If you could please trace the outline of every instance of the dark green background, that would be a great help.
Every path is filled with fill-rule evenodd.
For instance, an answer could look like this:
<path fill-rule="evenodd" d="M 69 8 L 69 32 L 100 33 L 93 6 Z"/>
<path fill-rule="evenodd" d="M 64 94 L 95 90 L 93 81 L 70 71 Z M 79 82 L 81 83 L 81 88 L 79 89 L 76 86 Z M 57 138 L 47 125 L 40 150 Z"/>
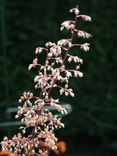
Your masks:
<path fill-rule="evenodd" d="M 69 102 L 73 107 L 73 113 L 65 117 L 66 129 L 59 132 L 66 137 L 70 137 L 89 136 L 92 138 L 94 136 L 99 137 L 101 141 L 106 147 L 117 148 L 117 73 L 117 52 L 116 31 L 117 25 L 116 0 L 109 1 L 105 0 L 30 0 L 23 1 L 19 0 L 12 1 L 8 0 L 0 0 L 0 6 L 1 10 L 0 17 L 0 84 L 0 98 L 1 112 L 2 110 L 2 106 L 14 105 L 24 90 L 33 90 L 33 83 L 34 73 L 27 70 L 28 64 L 31 63 L 34 53 L 36 47 L 44 45 L 48 41 L 53 41 L 55 42 L 67 34 L 59 32 L 59 29 L 61 22 L 72 18 L 68 10 L 78 4 L 82 14 L 86 14 L 92 16 L 92 23 L 79 23 L 81 28 L 91 33 L 94 37 L 88 42 L 91 42 L 91 49 L 89 53 L 78 51 L 73 52 L 84 59 L 84 64 L 81 68 L 84 73 L 84 78 L 80 79 L 71 79 L 71 87 L 74 88 L 76 95 L 74 99 L 70 98 L 63 98 L 63 102 Z"/>

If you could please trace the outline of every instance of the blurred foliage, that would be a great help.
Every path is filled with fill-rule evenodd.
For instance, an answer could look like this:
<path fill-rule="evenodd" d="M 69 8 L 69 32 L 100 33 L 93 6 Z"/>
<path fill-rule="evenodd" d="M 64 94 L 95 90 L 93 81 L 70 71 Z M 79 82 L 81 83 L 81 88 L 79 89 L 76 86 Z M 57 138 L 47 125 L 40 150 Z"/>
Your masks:
<path fill-rule="evenodd" d="M 81 68 L 84 73 L 84 79 L 71 79 L 71 85 L 74 89 L 76 93 L 75 99 L 69 98 L 62 98 L 63 101 L 67 102 L 72 104 L 73 108 L 73 113 L 65 118 L 66 128 L 63 133 L 64 135 L 68 136 L 80 133 L 84 133 L 90 135 L 96 135 L 102 138 L 102 141 L 107 145 L 117 148 L 117 135 L 115 132 L 117 128 L 117 82 L 116 84 L 117 76 L 116 68 L 117 60 L 117 56 L 116 49 L 117 51 L 116 40 L 117 14 L 116 13 L 116 0 L 109 1 L 93 0 L 50 0 L 48 1 L 28 0 L 22 1 L 17 0 L 13 1 L 6 1 L 5 6 L 5 21 L 6 31 L 5 29 L 6 37 L 6 45 L 7 51 L 5 56 L 2 46 L 2 38 L 0 38 L 0 44 L 1 48 L 0 57 L 0 91 L 0 99 L 1 103 L 7 100 L 9 104 L 12 104 L 12 101 L 16 101 L 21 94 L 25 90 L 33 90 L 33 81 L 34 73 L 30 72 L 26 69 L 28 65 L 32 60 L 34 53 L 35 47 L 44 45 L 44 43 L 51 40 L 56 42 L 59 38 L 64 37 L 65 38 L 66 33 L 60 33 L 59 28 L 62 21 L 70 19 L 70 15 L 68 10 L 78 4 L 80 5 L 80 9 L 82 14 L 87 14 L 91 16 L 94 22 L 90 23 L 79 23 L 79 27 L 91 33 L 93 37 L 90 42 L 91 42 L 91 49 L 89 53 L 83 53 L 80 51 L 74 51 L 75 55 L 80 55 L 84 60 L 84 64 Z M 5 87 L 8 92 L 7 97 L 5 94 Z"/>

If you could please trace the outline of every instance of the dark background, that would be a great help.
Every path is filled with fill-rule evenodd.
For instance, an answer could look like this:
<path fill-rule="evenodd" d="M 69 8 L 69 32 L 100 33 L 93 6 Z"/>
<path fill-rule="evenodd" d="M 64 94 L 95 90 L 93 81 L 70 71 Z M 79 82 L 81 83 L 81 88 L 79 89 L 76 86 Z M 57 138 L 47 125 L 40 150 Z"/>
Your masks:
<path fill-rule="evenodd" d="M 105 0 L 29 0 L 24 0 L 26 1 L 18 0 L 13 1 L 7 0 L 0 0 L 0 112 L 2 121 L 4 118 L 3 111 L 5 107 L 17 105 L 18 97 L 26 90 L 34 90 L 33 83 L 34 73 L 27 70 L 28 64 L 32 62 L 34 55 L 35 48 L 38 46 L 43 46 L 46 42 L 51 40 L 55 42 L 63 36 L 64 33 L 59 32 L 61 22 L 71 19 L 72 17 L 69 13 L 69 9 L 77 5 L 78 4 L 82 15 L 85 14 L 92 16 L 92 23 L 80 23 L 81 28 L 91 33 L 94 37 L 89 41 L 91 44 L 91 49 L 89 53 L 75 51 L 75 54 L 83 58 L 84 60 L 84 65 L 80 68 L 84 73 L 84 77 L 81 79 L 71 79 L 71 86 L 76 94 L 75 98 L 64 98 L 63 101 L 71 104 L 73 108 L 73 112 L 69 115 L 63 118 L 64 123 L 66 124 L 66 128 L 58 132 L 59 137 L 62 139 L 67 140 L 69 149 L 76 150 L 80 148 L 80 146 L 90 146 L 90 149 L 95 148 L 100 148 L 106 151 L 113 151 L 117 152 L 117 81 L 117 70 L 116 72 L 117 62 L 116 30 L 117 26 L 116 0 L 109 1 Z M 4 133 L 4 129 L 1 133 L 1 139 Z"/>

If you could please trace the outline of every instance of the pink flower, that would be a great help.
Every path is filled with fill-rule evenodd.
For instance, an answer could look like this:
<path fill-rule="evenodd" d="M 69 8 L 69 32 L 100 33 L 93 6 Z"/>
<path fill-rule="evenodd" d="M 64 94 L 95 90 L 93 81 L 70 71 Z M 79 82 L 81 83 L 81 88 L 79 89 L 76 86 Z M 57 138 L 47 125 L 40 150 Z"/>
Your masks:
<path fill-rule="evenodd" d="M 88 50 L 89 52 L 89 45 L 91 44 L 87 43 L 85 43 L 81 45 L 80 48 L 87 52 Z"/>
<path fill-rule="evenodd" d="M 80 14 L 79 13 L 79 12 L 78 8 L 74 8 L 70 9 L 71 14 L 73 11 L 75 14 L 76 15 Z"/>
<path fill-rule="evenodd" d="M 70 42 L 71 44 L 70 39 L 62 39 L 60 40 L 56 43 L 60 46 L 64 46 L 69 45 Z"/>
<path fill-rule="evenodd" d="M 74 26 L 74 21 L 64 21 L 61 25 L 60 31 L 61 30 L 62 31 L 65 27 L 68 31 L 70 29 L 74 29 L 75 25 Z"/>
<path fill-rule="evenodd" d="M 78 31 L 77 35 L 80 37 L 87 38 L 91 37 L 91 34 L 88 33 L 83 31 Z"/>
<path fill-rule="evenodd" d="M 80 17 L 85 21 L 91 21 L 91 17 L 86 15 L 79 15 L 76 17 Z"/>
<path fill-rule="evenodd" d="M 56 45 L 56 44 L 49 41 L 50 42 L 48 42 L 44 45 L 47 47 L 51 47 Z"/>
<path fill-rule="evenodd" d="M 31 70 L 32 68 L 37 66 L 38 65 L 37 61 L 38 63 L 38 59 L 36 57 L 34 60 L 33 58 L 33 63 L 29 65 L 28 70 Z"/>

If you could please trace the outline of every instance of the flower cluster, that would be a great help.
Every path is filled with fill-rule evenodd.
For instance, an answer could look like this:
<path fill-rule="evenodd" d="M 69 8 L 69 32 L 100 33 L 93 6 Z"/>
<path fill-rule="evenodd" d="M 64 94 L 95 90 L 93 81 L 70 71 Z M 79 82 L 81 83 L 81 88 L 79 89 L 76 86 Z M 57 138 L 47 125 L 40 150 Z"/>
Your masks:
<path fill-rule="evenodd" d="M 72 48 L 75 47 L 81 49 L 85 51 L 89 51 L 89 43 L 74 43 L 73 40 L 74 36 L 88 38 L 92 36 L 88 33 L 78 29 L 76 25 L 78 20 L 81 19 L 85 21 L 91 21 L 91 17 L 84 15 L 80 15 L 79 12 L 78 6 L 69 11 L 75 15 L 74 20 L 69 20 L 62 23 L 60 30 L 62 31 L 65 29 L 71 32 L 71 36 L 68 38 L 59 40 L 56 44 L 50 41 L 45 44 L 45 47 L 37 47 L 35 51 L 36 56 L 31 63 L 28 68 L 30 70 L 36 68 L 38 72 L 34 79 L 35 89 L 38 89 L 37 92 L 40 91 L 39 96 L 35 96 L 32 92 L 24 92 L 22 96 L 20 97 L 19 101 L 20 105 L 17 113 L 16 118 L 20 118 L 24 125 L 25 126 L 20 127 L 21 133 L 14 135 L 10 141 L 6 136 L 2 142 L 2 150 L 9 150 L 12 152 L 12 156 L 47 156 L 49 150 L 54 150 L 57 148 L 56 145 L 57 139 L 55 136 L 55 129 L 60 128 L 65 126 L 61 121 L 61 119 L 57 115 L 53 115 L 48 109 L 45 109 L 45 106 L 53 107 L 59 112 L 63 114 L 67 114 L 67 110 L 60 105 L 59 99 L 54 99 L 51 94 L 53 89 L 58 88 L 60 95 L 65 94 L 65 96 L 70 96 L 74 97 L 75 96 L 72 88 L 70 88 L 69 81 L 71 77 L 82 77 L 83 73 L 80 70 L 80 66 L 83 62 L 83 60 L 77 56 L 72 55 L 71 52 Z M 45 58 L 45 63 L 39 62 L 40 53 L 45 53 L 46 57 Z M 66 66 L 66 62 L 70 64 L 72 62 L 76 68 L 69 68 Z M 27 129 L 31 129 L 31 132 L 27 134 Z"/>

